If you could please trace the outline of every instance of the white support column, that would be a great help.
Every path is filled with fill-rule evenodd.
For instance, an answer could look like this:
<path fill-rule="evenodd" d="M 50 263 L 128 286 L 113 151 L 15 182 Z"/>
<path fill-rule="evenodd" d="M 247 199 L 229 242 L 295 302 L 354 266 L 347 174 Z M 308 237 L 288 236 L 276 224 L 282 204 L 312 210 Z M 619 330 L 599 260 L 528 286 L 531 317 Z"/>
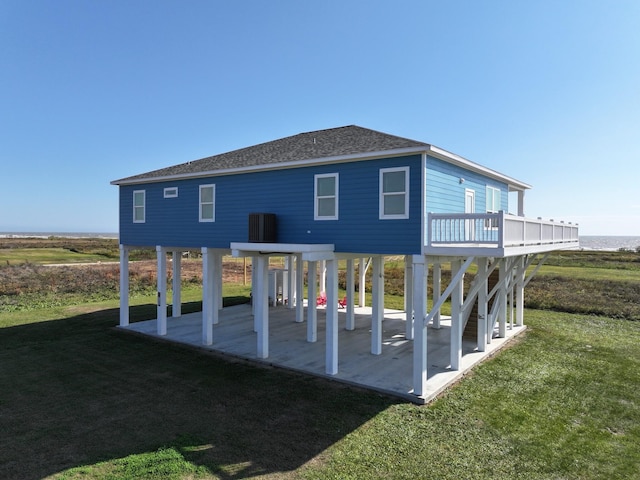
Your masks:
<path fill-rule="evenodd" d="M 499 329 L 498 337 L 505 338 L 506 336 L 507 308 L 508 308 L 507 301 L 508 300 L 506 278 L 511 273 L 507 271 L 507 259 L 503 258 L 501 261 L 499 273 L 499 281 L 501 282 L 502 286 L 496 294 L 500 302 L 500 309 L 498 313 Z"/>
<path fill-rule="evenodd" d="M 325 260 L 321 260 L 319 263 L 319 291 L 321 292 L 325 292 L 326 294 L 326 286 L 327 282 L 326 275 L 326 264 Z"/>
<path fill-rule="evenodd" d="M 213 252 L 206 246 L 201 249 L 202 253 L 202 341 L 204 345 L 212 345 L 213 341 L 213 328 L 214 316 L 218 310 L 215 308 L 214 293 L 215 260 Z"/>
<path fill-rule="evenodd" d="M 524 190 L 520 190 L 519 192 L 518 190 L 518 216 L 524 217 L 525 216 L 524 209 L 524 204 L 525 192 Z"/>
<path fill-rule="evenodd" d="M 287 299 L 287 309 L 295 309 L 296 285 L 296 272 L 294 260 L 296 255 L 287 255 L 287 280 L 286 285 L 282 286 L 286 289 L 286 292 L 283 292 L 283 297 Z"/>
<path fill-rule="evenodd" d="M 361 258 L 359 264 L 359 295 L 358 304 L 360 308 L 364 307 L 366 299 L 365 298 L 365 288 L 366 266 L 366 258 Z"/>
<path fill-rule="evenodd" d="M 120 320 L 119 326 L 124 327 L 129 325 L 129 253 L 127 247 L 121 244 L 120 247 Z"/>
<path fill-rule="evenodd" d="M 488 305 L 488 277 L 483 283 L 480 288 L 477 299 L 478 304 L 477 339 L 477 348 L 480 353 L 486 351 L 487 337 Z M 488 257 L 483 257 L 478 259 L 478 276 L 485 276 L 488 269 Z"/>
<path fill-rule="evenodd" d="M 440 298 L 441 294 L 441 287 L 442 269 L 440 263 L 435 263 L 433 267 L 433 304 L 436 304 Z M 433 318 L 432 327 L 436 329 L 441 329 L 440 319 L 441 321 L 441 311 L 439 308 L 435 313 Z"/>
<path fill-rule="evenodd" d="M 172 317 L 176 318 L 181 316 L 181 258 L 182 252 L 178 251 L 172 251 L 172 268 L 173 272 L 172 285 Z"/>
<path fill-rule="evenodd" d="M 492 344 L 494 330 L 495 318 L 494 308 L 492 307 L 489 311 L 487 315 L 486 325 L 487 331 L 487 344 Z M 494 295 L 494 307 L 499 299 Z"/>
<path fill-rule="evenodd" d="M 255 257 L 256 263 L 256 282 L 254 290 L 254 300 L 256 304 L 256 314 L 255 318 L 257 326 L 257 357 L 263 359 L 268 358 L 269 354 L 269 303 L 268 280 L 268 257 L 264 256 Z"/>
<path fill-rule="evenodd" d="M 372 286 L 372 294 L 371 339 L 371 353 L 379 356 L 382 352 L 382 323 L 384 315 L 384 256 L 375 256 L 373 259 Z"/>
<path fill-rule="evenodd" d="M 214 253 L 214 266 L 215 270 L 214 281 L 214 306 L 214 315 L 213 324 L 219 324 L 219 318 L 218 311 L 222 310 L 223 306 L 223 255 L 220 253 Z"/>
<path fill-rule="evenodd" d="M 519 265 L 518 276 L 516 284 L 516 326 L 524 326 L 524 286 L 526 270 L 525 267 L 525 258 L 523 255 L 518 261 Z"/>
<path fill-rule="evenodd" d="M 308 261 L 308 304 L 307 313 L 308 317 L 307 324 L 307 342 L 317 342 L 317 312 L 316 308 L 317 290 L 316 278 L 317 274 L 317 261 Z"/>
<path fill-rule="evenodd" d="M 258 326 L 257 328 L 256 305 L 256 294 L 255 287 L 257 282 L 256 277 L 257 279 L 257 269 L 256 267 L 257 263 L 256 256 L 251 256 L 251 294 L 252 314 L 254 317 L 254 332 L 257 332 Z"/>
<path fill-rule="evenodd" d="M 166 301 L 167 281 L 167 269 L 166 252 L 162 246 L 156 246 L 157 258 L 157 334 L 164 336 L 167 332 L 167 305 Z"/>
<path fill-rule="evenodd" d="M 411 258 L 412 262 L 413 282 L 413 306 L 414 318 L 413 363 L 413 385 L 414 395 L 421 396 L 426 393 L 427 373 L 427 327 L 423 313 L 426 311 L 426 282 L 428 269 L 425 257 L 421 255 L 413 255 Z"/>
<path fill-rule="evenodd" d="M 511 331 L 512 330 L 514 325 L 514 288 L 512 284 L 508 290 L 509 303 L 508 310 L 509 322 L 508 327 Z"/>
<path fill-rule="evenodd" d="M 346 330 L 351 331 L 355 329 L 355 311 L 354 307 L 355 285 L 355 274 L 354 259 L 348 259 L 346 263 L 346 297 L 347 301 L 346 304 Z"/>
<path fill-rule="evenodd" d="M 338 373 L 338 261 L 334 259 L 326 261 L 327 298 L 326 317 L 326 373 L 330 375 L 334 375 Z"/>
<path fill-rule="evenodd" d="M 412 257 L 407 255 L 405 257 L 404 286 L 404 295 L 405 317 L 405 338 L 412 341 L 414 337 L 414 324 L 413 301 L 413 280 Z"/>
<path fill-rule="evenodd" d="M 210 268 L 209 289 L 211 305 L 210 320 L 211 324 L 215 325 L 219 323 L 219 311 L 222 307 L 222 255 L 210 249 L 208 256 L 209 256 Z"/>
<path fill-rule="evenodd" d="M 304 269 L 303 271 L 304 263 L 301 254 L 296 254 L 296 279 L 295 296 L 296 318 L 296 322 L 304 322 L 304 283 Z"/>
<path fill-rule="evenodd" d="M 462 314 L 463 292 L 463 276 L 451 292 L 451 307 L 450 354 L 451 370 L 459 370 L 462 356 Z M 451 266 L 452 278 L 454 278 L 461 268 L 461 261 L 456 259 L 451 261 Z"/>
<path fill-rule="evenodd" d="M 251 313 L 253 316 L 253 331 L 256 332 L 258 331 L 258 313 L 257 315 L 258 306 L 257 308 L 256 286 L 258 283 L 258 257 L 254 256 L 251 259 Z"/>

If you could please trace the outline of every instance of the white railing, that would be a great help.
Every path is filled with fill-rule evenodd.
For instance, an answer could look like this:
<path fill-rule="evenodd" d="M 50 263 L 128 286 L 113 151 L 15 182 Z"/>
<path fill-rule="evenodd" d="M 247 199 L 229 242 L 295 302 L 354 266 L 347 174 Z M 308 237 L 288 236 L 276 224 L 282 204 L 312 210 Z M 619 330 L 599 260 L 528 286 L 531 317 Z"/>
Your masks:
<path fill-rule="evenodd" d="M 499 248 L 541 245 L 568 244 L 577 246 L 579 242 L 577 224 L 558 222 L 551 220 L 534 219 L 507 214 L 503 212 L 487 214 L 441 214 L 429 213 L 427 224 L 427 246 L 459 246 L 466 245 L 495 247 Z"/>

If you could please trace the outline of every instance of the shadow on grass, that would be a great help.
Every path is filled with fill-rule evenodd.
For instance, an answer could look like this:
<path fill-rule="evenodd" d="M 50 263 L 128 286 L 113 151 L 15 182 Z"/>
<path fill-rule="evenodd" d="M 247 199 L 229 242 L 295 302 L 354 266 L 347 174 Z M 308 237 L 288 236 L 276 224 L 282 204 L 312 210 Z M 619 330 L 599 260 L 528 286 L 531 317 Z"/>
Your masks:
<path fill-rule="evenodd" d="M 188 461 L 206 468 L 222 478 L 243 478 L 254 475 L 293 471 L 395 402 L 389 398 L 349 388 L 324 380 L 278 370 L 231 362 L 176 346 L 114 332 L 113 327 L 118 323 L 118 309 L 110 309 L 69 318 L 0 329 L 0 478 L 38 479 L 70 468 L 157 450 L 164 446 L 177 447 Z M 132 321 L 154 318 L 156 312 L 154 304 L 131 308 Z M 184 305 L 185 312 L 198 310 L 199 303 Z"/>

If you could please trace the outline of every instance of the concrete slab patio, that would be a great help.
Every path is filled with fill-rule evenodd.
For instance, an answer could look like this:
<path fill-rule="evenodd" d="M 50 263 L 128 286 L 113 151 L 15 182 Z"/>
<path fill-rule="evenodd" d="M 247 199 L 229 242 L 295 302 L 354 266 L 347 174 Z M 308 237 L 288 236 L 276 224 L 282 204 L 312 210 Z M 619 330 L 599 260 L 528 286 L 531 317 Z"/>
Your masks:
<path fill-rule="evenodd" d="M 325 311 L 318 308 L 318 342 L 307 343 L 307 322 L 295 323 L 295 311 L 282 306 L 269 308 L 269 355 L 267 359 L 257 359 L 257 334 L 253 331 L 254 323 L 251 305 L 238 305 L 224 308 L 220 311 L 218 324 L 214 325 L 213 344 L 209 346 L 202 344 L 202 313 L 198 312 L 167 320 L 167 335 L 158 336 L 156 320 L 142 321 L 118 328 L 125 331 L 229 355 L 258 363 L 271 365 L 350 384 L 399 397 L 418 404 L 427 403 L 452 384 L 456 382 L 477 364 L 494 354 L 516 336 L 525 331 L 526 326 L 508 326 L 505 338 L 496 338 L 497 329 L 485 352 L 478 352 L 474 342 L 464 340 L 461 367 L 458 371 L 451 370 L 449 345 L 450 321 L 446 317 L 441 320 L 441 329 L 429 327 L 427 356 L 428 374 L 426 393 L 421 396 L 414 396 L 412 382 L 413 356 L 412 341 L 405 339 L 404 311 L 385 310 L 383 325 L 383 346 L 381 355 L 371 355 L 371 307 L 355 308 L 355 330 L 350 331 L 344 330 L 345 320 L 344 310 L 339 313 L 340 324 L 343 328 L 339 333 L 339 372 L 335 375 L 326 375 L 325 370 Z"/>

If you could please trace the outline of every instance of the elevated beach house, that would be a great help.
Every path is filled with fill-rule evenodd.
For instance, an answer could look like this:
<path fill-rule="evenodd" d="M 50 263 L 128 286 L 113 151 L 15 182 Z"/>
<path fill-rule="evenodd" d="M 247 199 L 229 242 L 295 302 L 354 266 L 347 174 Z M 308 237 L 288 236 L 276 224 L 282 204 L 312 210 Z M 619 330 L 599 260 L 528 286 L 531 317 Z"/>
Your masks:
<path fill-rule="evenodd" d="M 485 354 L 497 343 L 524 328 L 523 303 L 525 287 L 548 251 L 578 247 L 578 225 L 524 217 L 524 197 L 530 185 L 429 144 L 352 125 L 305 133 L 113 181 L 119 188 L 121 287 L 120 327 L 133 328 L 129 323 L 129 250 L 147 247 L 157 250 L 158 307 L 151 334 L 167 339 L 190 319 L 196 330 L 173 334 L 177 342 L 188 337 L 200 346 L 265 361 L 395 393 L 420 403 L 439 391 L 442 379 L 466 368 L 465 357 Z M 227 315 L 222 307 L 222 257 L 251 257 L 252 304 Z M 203 288 L 201 313 L 181 316 L 180 299 L 181 252 L 196 249 L 202 252 Z M 404 312 L 384 310 L 384 257 L 405 263 Z M 364 293 L 365 271 L 372 268 L 370 305 L 365 308 Z M 168 316 L 168 255 L 173 274 L 171 317 Z M 284 257 L 284 268 L 270 270 L 269 257 Z M 440 315 L 444 301 L 451 299 L 451 316 Z M 250 343 L 249 351 L 232 351 L 244 339 Z M 344 272 L 344 284 L 346 295 L 339 294 L 339 272 Z M 474 281 L 465 287 L 462 278 L 472 270 Z M 307 300 L 303 300 L 305 271 L 308 275 Z M 507 213 L 510 196 L 514 205 L 514 214 Z M 432 353 L 430 336 L 439 336 Z M 285 317 L 286 331 L 276 327 Z M 365 337 L 364 347 L 354 339 Z M 428 355 L 439 353 L 438 362 Z M 319 362 L 322 372 L 313 371 Z"/>

